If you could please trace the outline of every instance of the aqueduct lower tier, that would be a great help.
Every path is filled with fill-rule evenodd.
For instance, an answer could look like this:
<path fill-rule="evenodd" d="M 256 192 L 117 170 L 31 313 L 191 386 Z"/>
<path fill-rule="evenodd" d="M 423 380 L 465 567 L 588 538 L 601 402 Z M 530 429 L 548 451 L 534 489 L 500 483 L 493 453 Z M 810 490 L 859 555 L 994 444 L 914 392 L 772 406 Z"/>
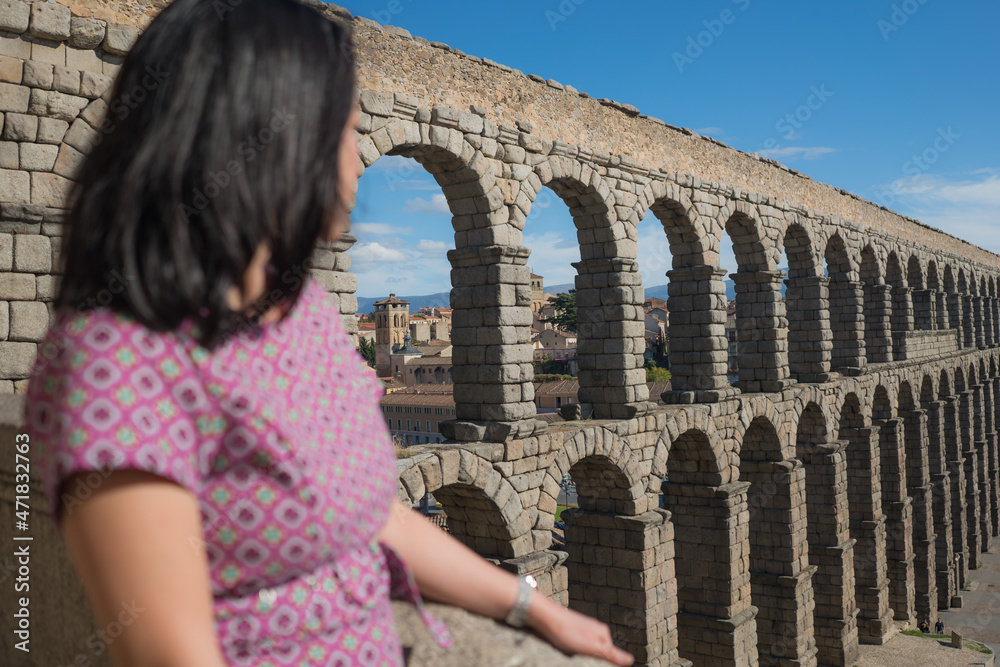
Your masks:
<path fill-rule="evenodd" d="M 645 665 L 852 665 L 860 642 L 886 642 L 896 621 L 929 618 L 957 602 L 969 572 L 1000 531 L 997 423 L 1000 418 L 998 256 L 783 167 L 641 114 L 637 109 L 416 38 L 402 30 L 355 17 L 362 107 L 361 146 L 366 168 L 386 154 L 413 157 L 436 178 L 453 213 L 452 336 L 457 419 L 445 427 L 449 442 L 400 462 L 400 496 L 414 501 L 430 491 L 446 506 L 451 531 L 483 555 L 516 572 L 535 574 L 547 594 L 612 624 L 615 635 Z M 0 391 L 21 393 L 48 316 L 57 276 L 66 186 L 113 111 L 113 76 L 147 17 L 101 2 L 86 19 L 60 4 L 1 0 L 0 16 Z M 534 418 L 528 249 L 521 242 L 541 188 L 549 187 L 568 205 L 578 231 L 581 259 L 577 266 L 581 411 L 594 417 L 549 428 Z M 637 224 L 648 214 L 661 221 L 671 254 L 669 348 L 674 387 L 660 407 L 648 397 L 643 367 L 643 290 L 637 264 Z M 357 306 L 347 238 L 317 251 L 311 271 L 334 296 L 351 331 Z M 733 387 L 726 378 L 725 287 L 718 252 L 725 231 L 735 243 L 739 379 Z M 558 483 L 567 472 L 577 483 L 581 508 L 565 513 L 567 550 L 551 549 Z M 341 8 L 322 5 L 329 17 L 349 17 Z M 783 251 L 788 258 L 788 273 L 777 270 Z"/>

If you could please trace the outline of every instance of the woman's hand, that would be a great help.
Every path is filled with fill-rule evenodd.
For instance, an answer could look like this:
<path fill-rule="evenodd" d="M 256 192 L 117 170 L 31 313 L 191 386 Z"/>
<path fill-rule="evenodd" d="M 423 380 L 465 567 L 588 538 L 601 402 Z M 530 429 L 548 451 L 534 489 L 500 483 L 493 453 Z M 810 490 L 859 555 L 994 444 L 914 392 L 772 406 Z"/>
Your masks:
<path fill-rule="evenodd" d="M 604 659 L 613 664 L 628 667 L 635 661 L 632 655 L 613 644 L 609 627 L 605 623 L 570 609 L 564 608 L 543 595 L 535 593 L 532 597 L 527 624 L 546 640 L 557 648 L 570 655 L 580 654 Z"/>

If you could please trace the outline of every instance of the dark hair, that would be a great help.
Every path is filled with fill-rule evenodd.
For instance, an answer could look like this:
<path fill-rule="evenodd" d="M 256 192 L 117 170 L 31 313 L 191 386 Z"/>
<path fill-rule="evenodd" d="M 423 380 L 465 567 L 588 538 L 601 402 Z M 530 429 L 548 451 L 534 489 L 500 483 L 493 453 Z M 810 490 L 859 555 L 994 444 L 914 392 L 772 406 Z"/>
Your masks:
<path fill-rule="evenodd" d="M 237 329 L 243 317 L 227 308 L 226 293 L 232 285 L 242 290 L 242 277 L 260 243 L 271 248 L 270 274 L 280 279 L 277 302 L 271 290 L 264 297 L 271 305 L 297 301 L 309 256 L 339 210 L 338 161 L 340 142 L 354 102 L 354 54 L 348 29 L 294 0 L 175 0 L 149 25 L 122 64 L 96 145 L 79 169 L 77 182 L 71 191 L 64 251 L 64 275 L 56 302 L 57 311 L 78 310 L 98 304 L 129 315 L 156 331 L 174 330 L 189 316 L 197 325 L 202 343 L 212 348 Z"/>

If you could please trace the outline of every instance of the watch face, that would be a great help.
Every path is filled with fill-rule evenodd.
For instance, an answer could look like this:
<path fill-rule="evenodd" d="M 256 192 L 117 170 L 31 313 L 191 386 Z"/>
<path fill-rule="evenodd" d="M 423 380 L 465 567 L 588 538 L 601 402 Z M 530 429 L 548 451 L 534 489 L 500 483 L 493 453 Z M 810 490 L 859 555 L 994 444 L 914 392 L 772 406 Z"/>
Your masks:
<path fill-rule="evenodd" d="M 533 588 L 537 588 L 537 582 L 533 576 L 532 575 L 528 575 L 525 577 L 525 581 Z"/>

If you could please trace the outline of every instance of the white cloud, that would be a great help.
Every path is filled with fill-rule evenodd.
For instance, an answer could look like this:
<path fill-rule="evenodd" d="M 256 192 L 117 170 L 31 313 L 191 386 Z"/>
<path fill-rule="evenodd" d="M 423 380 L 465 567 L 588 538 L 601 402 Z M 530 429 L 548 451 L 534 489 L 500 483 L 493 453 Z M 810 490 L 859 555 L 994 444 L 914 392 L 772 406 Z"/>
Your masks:
<path fill-rule="evenodd" d="M 523 238 L 523 245 L 532 250 L 528 263 L 534 273 L 544 276 L 546 284 L 555 284 L 572 283 L 576 275 L 576 269 L 570 265 L 581 260 L 578 242 L 575 237 L 566 238 L 560 233 L 548 231 L 538 235 L 526 234 Z"/>
<path fill-rule="evenodd" d="M 416 249 L 419 253 L 426 254 L 432 254 L 430 253 L 440 254 L 444 253 L 448 250 L 449 245 L 442 241 L 435 241 L 424 239 L 418 242 Z"/>
<path fill-rule="evenodd" d="M 368 242 L 366 243 L 359 243 L 352 247 L 349 252 L 354 262 L 365 263 L 402 262 L 406 261 L 408 258 L 406 254 L 398 249 L 386 247 L 377 242 Z"/>
<path fill-rule="evenodd" d="M 412 233 L 412 228 L 393 225 L 386 223 L 352 223 L 351 233 L 360 238 L 364 236 L 400 236 Z"/>
<path fill-rule="evenodd" d="M 1000 203 L 1000 174 L 994 169 L 982 169 L 971 173 L 972 178 L 953 180 L 941 176 L 925 174 L 898 180 L 886 188 L 878 188 L 882 192 L 891 192 L 895 198 L 890 207 L 912 216 L 924 223 L 994 252 L 1000 252 L 1000 218 L 997 213 Z"/>
<path fill-rule="evenodd" d="M 404 206 L 404 211 L 419 213 L 441 215 L 451 215 L 446 198 L 444 194 L 435 194 L 429 201 L 424 199 L 418 198 L 407 200 Z"/>
<path fill-rule="evenodd" d="M 814 147 L 788 146 L 782 148 L 758 151 L 758 154 L 764 157 L 775 159 L 783 158 L 788 159 L 800 158 L 810 160 L 819 158 L 830 153 L 836 152 L 837 149 L 826 147 Z"/>
<path fill-rule="evenodd" d="M 710 136 L 714 136 L 723 134 L 723 129 L 719 127 L 710 126 L 708 127 L 698 128 L 695 130 L 698 134 Z"/>

